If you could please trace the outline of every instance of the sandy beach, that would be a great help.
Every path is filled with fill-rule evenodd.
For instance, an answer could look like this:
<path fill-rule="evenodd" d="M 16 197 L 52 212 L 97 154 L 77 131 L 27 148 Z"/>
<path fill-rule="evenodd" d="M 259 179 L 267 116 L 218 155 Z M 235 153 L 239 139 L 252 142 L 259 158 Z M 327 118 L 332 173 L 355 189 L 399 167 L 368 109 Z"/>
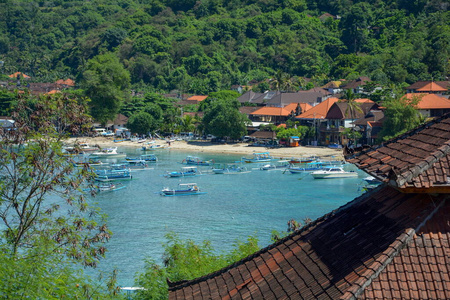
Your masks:
<path fill-rule="evenodd" d="M 170 150 L 179 150 L 191 152 L 193 156 L 200 153 L 225 153 L 245 155 L 251 156 L 252 153 L 265 152 L 270 152 L 271 155 L 276 158 L 297 158 L 314 156 L 321 157 L 333 157 L 337 159 L 343 159 L 342 149 L 334 149 L 326 147 L 301 146 L 297 147 L 290 147 L 270 148 L 249 146 L 249 144 L 245 143 L 219 144 L 196 140 L 194 141 L 174 141 L 170 143 Z M 67 142 L 68 146 L 78 142 L 85 142 L 91 145 L 97 145 L 101 148 L 114 147 L 128 147 L 133 147 L 140 148 L 146 143 L 139 143 L 135 141 L 125 141 L 116 143 L 112 137 L 81 137 L 77 138 L 70 138 Z M 168 143 L 163 140 L 155 140 L 155 144 L 163 145 L 169 147 Z"/>

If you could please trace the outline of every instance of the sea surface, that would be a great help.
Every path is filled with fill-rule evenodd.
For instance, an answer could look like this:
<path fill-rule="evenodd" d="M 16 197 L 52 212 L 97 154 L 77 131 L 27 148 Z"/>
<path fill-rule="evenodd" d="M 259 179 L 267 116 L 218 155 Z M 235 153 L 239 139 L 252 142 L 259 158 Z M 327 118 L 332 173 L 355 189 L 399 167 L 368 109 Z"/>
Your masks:
<path fill-rule="evenodd" d="M 291 219 L 302 222 L 306 218 L 315 219 L 341 206 L 362 194 L 364 173 L 359 173 L 359 178 L 314 180 L 310 174 L 291 174 L 283 169 L 262 171 L 259 164 L 244 164 L 250 172 L 233 175 L 213 174 L 210 167 L 202 166 L 197 167 L 203 174 L 195 177 L 175 178 L 168 178 L 164 176 L 168 171 L 179 171 L 184 165 L 180 163 L 189 155 L 199 157 L 205 160 L 213 159 L 216 163 L 231 163 L 241 160 L 242 155 L 220 154 L 203 152 L 199 153 L 191 153 L 168 149 L 145 152 L 155 154 L 158 158 L 158 162 L 149 164 L 148 169 L 133 171 L 133 180 L 121 182 L 127 187 L 121 190 L 99 193 L 93 200 L 108 217 L 108 226 L 113 232 L 113 236 L 106 246 L 109 250 L 97 269 L 110 273 L 114 269 L 118 270 L 118 285 L 123 286 L 134 286 L 134 279 L 137 273 L 143 272 L 144 259 L 149 258 L 158 263 L 162 262 L 165 238 L 166 233 L 176 232 L 182 240 L 189 239 L 199 243 L 207 239 L 220 254 L 233 248 L 233 242 L 246 240 L 250 235 L 258 236 L 260 248 L 270 245 L 272 230 L 287 231 L 287 222 Z M 159 192 L 165 187 L 175 187 L 180 183 L 192 183 L 196 183 L 205 194 L 186 196 L 162 196 Z M 128 156 L 136 157 L 145 153 L 139 149 L 121 148 L 119 145 L 119 151 L 125 151 Z M 124 159 L 106 159 L 106 163 L 113 163 Z M 353 165 L 345 165 L 346 169 L 357 170 Z"/>

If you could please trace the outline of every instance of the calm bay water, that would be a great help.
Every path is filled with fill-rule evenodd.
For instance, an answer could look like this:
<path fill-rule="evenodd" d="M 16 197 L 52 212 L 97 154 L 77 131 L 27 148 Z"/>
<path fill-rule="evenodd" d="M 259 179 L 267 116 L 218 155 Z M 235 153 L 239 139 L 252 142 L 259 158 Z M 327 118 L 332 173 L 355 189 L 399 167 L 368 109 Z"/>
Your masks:
<path fill-rule="evenodd" d="M 315 219 L 348 202 L 361 194 L 363 173 L 357 178 L 321 180 L 315 180 L 309 174 L 291 174 L 282 170 L 261 171 L 258 164 L 248 164 L 244 165 L 252 172 L 235 175 L 221 175 L 209 173 L 211 167 L 197 167 L 208 174 L 193 177 L 177 178 L 167 178 L 163 176 L 167 171 L 179 171 L 184 165 L 180 163 L 188 155 L 197 156 L 205 160 L 213 159 L 218 163 L 228 163 L 240 160 L 242 155 L 226 155 L 207 153 L 189 153 L 167 149 L 150 152 L 157 155 L 159 162 L 149 164 L 149 170 L 133 171 L 133 180 L 125 182 L 126 188 L 118 191 L 101 193 L 93 199 L 108 217 L 108 226 L 113 232 L 113 237 L 107 245 L 108 250 L 106 258 L 98 265 L 101 271 L 110 271 L 115 268 L 119 270 L 118 283 L 122 286 L 133 286 L 135 273 L 143 271 L 144 259 L 151 258 L 158 263 L 162 261 L 164 237 L 168 232 L 176 232 L 182 240 L 189 239 L 199 242 L 208 239 L 219 252 L 230 250 L 235 241 L 244 240 L 251 235 L 257 235 L 261 248 L 271 244 L 270 237 L 272 230 L 287 231 L 287 220 L 294 219 L 302 222 L 306 218 Z M 163 187 L 175 187 L 180 183 L 196 182 L 205 195 L 165 197 L 158 194 Z M 119 151 L 126 151 L 129 156 L 138 156 L 144 153 L 140 150 L 119 147 Z M 116 160 L 106 160 L 111 163 Z M 352 165 L 347 166 L 356 170 Z"/>

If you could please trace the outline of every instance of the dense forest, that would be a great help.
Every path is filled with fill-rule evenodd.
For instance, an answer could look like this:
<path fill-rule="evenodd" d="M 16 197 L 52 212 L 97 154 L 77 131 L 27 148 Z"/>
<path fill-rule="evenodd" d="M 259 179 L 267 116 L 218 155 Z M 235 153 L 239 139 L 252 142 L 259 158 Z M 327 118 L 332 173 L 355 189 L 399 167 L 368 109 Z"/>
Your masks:
<path fill-rule="evenodd" d="M 40 0 L 1 0 L 0 5 L 0 48 L 1 74 L 6 75 L 19 71 L 28 74 L 35 82 L 53 82 L 58 79 L 73 78 L 80 82 L 87 76 L 86 72 L 94 62 L 99 64 L 99 56 L 115 57 L 128 73 L 132 89 L 139 91 L 168 92 L 175 89 L 181 92 L 203 94 L 230 88 L 234 84 L 245 85 L 252 81 L 260 82 L 282 73 L 297 80 L 293 90 L 301 88 L 304 78 L 310 78 L 316 86 L 333 79 L 353 79 L 360 76 L 366 76 L 383 85 L 409 83 L 419 80 L 446 80 L 450 71 L 450 13 L 448 0 L 371 0 L 367 1 L 335 0 L 158 0 L 100 0 L 84 1 Z"/>

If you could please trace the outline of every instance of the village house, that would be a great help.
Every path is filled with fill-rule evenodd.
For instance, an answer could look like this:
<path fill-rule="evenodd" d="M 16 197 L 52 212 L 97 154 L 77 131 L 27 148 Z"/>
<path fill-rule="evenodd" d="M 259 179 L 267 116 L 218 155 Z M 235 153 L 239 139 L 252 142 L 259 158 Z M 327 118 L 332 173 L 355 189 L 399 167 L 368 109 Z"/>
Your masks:
<path fill-rule="evenodd" d="M 379 186 L 337 209 L 311 222 L 282 239 L 239 261 L 220 270 L 192 280 L 169 283 L 169 300 L 184 299 L 390 299 L 450 299 L 450 192 L 450 115 L 447 114 L 377 147 L 356 150 L 352 152 L 345 152 L 346 160 L 380 181 Z"/>
<path fill-rule="evenodd" d="M 449 93 L 450 85 L 450 81 L 419 81 L 405 88 L 407 93 L 424 93 L 443 94 L 447 94 Z"/>
<path fill-rule="evenodd" d="M 409 93 L 405 95 L 406 99 L 411 100 L 417 99 L 418 101 L 416 108 L 424 117 L 436 117 L 441 116 L 446 113 L 450 112 L 450 100 L 436 94 L 424 93 Z"/>
<path fill-rule="evenodd" d="M 362 76 L 357 79 L 341 85 L 341 89 L 344 91 L 346 90 L 350 90 L 355 94 L 359 94 L 363 92 L 364 90 L 364 85 L 365 85 L 369 82 L 371 82 L 370 78 L 369 78 L 365 76 Z"/>

